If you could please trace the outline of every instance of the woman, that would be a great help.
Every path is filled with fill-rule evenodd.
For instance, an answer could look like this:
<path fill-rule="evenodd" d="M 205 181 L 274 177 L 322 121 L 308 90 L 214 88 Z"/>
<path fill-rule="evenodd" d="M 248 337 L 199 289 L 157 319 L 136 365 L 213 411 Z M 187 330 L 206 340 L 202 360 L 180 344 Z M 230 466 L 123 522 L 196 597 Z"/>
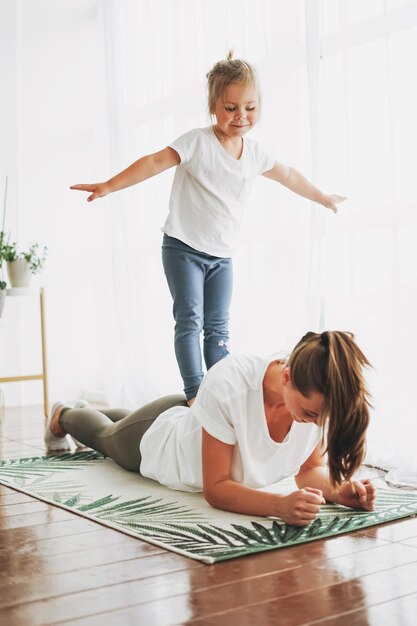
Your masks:
<path fill-rule="evenodd" d="M 287 360 L 230 354 L 208 371 L 192 407 L 188 407 L 184 396 L 169 396 L 153 402 L 132 413 L 121 410 L 96 411 L 90 408 L 71 408 L 57 402 L 52 409 L 45 437 L 49 449 L 66 449 L 70 447 L 67 434 L 83 444 L 101 452 L 126 469 L 136 471 L 171 488 L 186 491 L 204 491 L 205 498 L 214 507 L 245 514 L 281 517 L 287 523 L 300 526 L 308 524 L 318 516 L 321 505 L 327 500 L 351 507 L 373 510 L 376 491 L 369 480 L 350 480 L 363 461 L 365 449 L 365 436 L 369 421 L 369 400 L 362 369 L 370 363 L 356 344 L 352 334 L 339 331 L 327 331 L 320 334 L 309 332 L 300 340 Z M 288 495 L 284 495 L 257 490 L 294 475 L 299 489 Z"/>

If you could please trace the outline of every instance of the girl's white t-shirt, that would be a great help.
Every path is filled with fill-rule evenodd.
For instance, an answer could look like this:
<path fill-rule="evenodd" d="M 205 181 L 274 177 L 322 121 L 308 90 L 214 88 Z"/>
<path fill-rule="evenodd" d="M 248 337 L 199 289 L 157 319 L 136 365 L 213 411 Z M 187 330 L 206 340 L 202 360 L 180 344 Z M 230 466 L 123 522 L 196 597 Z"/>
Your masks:
<path fill-rule="evenodd" d="M 213 131 L 212 126 L 189 131 L 168 145 L 177 152 L 181 160 L 176 169 L 171 192 L 168 216 L 161 230 L 168 235 L 178 239 L 197 250 L 216 257 L 230 257 L 235 250 L 240 229 L 244 215 L 244 207 L 256 177 L 272 168 L 275 161 L 256 141 L 244 138 L 242 156 L 237 160 L 225 151 Z"/>
<path fill-rule="evenodd" d="M 258 488 L 273 484 L 284 478 L 296 475 L 300 467 L 309 457 L 320 441 L 322 431 L 315 424 L 293 422 L 283 443 L 276 443 L 269 435 L 264 408 L 262 383 L 267 367 L 278 355 L 266 358 L 236 354 L 228 356 L 214 365 L 207 373 L 200 387 L 195 401 L 191 407 L 174 407 L 161 414 L 143 436 L 140 446 L 141 457 L 140 473 L 173 489 L 185 491 L 203 491 L 201 437 L 203 428 L 212 436 L 225 443 L 235 446 L 232 464 L 232 479 L 251 487 Z"/>

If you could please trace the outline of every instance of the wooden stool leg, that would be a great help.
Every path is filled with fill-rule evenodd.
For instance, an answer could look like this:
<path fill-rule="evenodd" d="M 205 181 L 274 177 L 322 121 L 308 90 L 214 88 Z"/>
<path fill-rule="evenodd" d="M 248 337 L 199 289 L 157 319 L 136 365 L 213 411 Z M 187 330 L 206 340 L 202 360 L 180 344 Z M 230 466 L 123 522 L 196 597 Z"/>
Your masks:
<path fill-rule="evenodd" d="M 48 393 L 47 363 L 46 344 L 46 334 L 45 317 L 44 294 L 44 290 L 43 286 L 40 290 L 40 304 L 41 326 L 42 355 L 43 390 L 44 400 L 44 411 L 45 417 L 48 417 L 49 412 Z"/>

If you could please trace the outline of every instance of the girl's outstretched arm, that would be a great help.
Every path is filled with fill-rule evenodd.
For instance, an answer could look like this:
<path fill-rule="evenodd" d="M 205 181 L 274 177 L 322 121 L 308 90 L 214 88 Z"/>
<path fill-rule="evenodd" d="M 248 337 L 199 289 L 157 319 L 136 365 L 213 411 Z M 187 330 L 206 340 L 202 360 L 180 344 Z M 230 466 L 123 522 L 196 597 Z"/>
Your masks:
<path fill-rule="evenodd" d="M 300 526 L 307 525 L 316 518 L 324 501 L 322 492 L 318 489 L 312 488 L 300 489 L 286 496 L 274 493 L 260 491 L 237 482 L 231 478 L 231 471 L 234 445 L 226 444 L 213 437 L 203 429 L 202 446 L 203 475 L 204 493 L 207 502 L 213 507 L 234 512 L 251 515 L 280 517 L 289 524 Z"/>
<path fill-rule="evenodd" d="M 326 500 L 332 502 L 344 505 L 348 507 L 369 510 L 373 510 L 376 496 L 376 489 L 369 479 L 361 480 L 347 481 L 343 483 L 337 489 L 331 486 L 327 469 L 324 462 L 324 450 L 320 444 L 301 467 L 299 472 L 295 478 L 298 487 L 303 488 L 312 487 L 321 490 Z"/>
<path fill-rule="evenodd" d="M 265 172 L 261 175 L 280 183 L 299 195 L 322 205 L 336 213 L 337 211 L 337 204 L 346 200 L 346 197 L 334 194 L 329 195 L 322 192 L 316 187 L 298 171 L 291 167 L 276 162 L 272 169 Z"/>
<path fill-rule="evenodd" d="M 71 189 L 84 191 L 92 193 L 87 198 L 88 202 L 104 196 L 112 192 L 117 191 L 141 182 L 166 170 L 179 164 L 180 158 L 177 152 L 169 146 L 160 151 L 143 157 L 136 161 L 124 170 L 105 182 L 89 184 L 77 184 L 70 187 Z"/>

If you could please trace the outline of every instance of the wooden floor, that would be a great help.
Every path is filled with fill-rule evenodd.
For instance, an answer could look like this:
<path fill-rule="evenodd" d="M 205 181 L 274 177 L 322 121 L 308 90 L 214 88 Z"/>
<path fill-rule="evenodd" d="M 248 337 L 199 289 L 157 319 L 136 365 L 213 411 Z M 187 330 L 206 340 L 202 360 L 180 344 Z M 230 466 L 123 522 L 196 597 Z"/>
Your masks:
<path fill-rule="evenodd" d="M 33 626 L 58 624 L 112 626 L 136 625 L 145 626 L 165 626 L 181 624 L 220 626 L 253 626 L 317 624 L 348 626 L 370 625 L 411 626 L 417 625 L 417 518 L 392 523 L 339 537 L 234 560 L 209 566 L 158 548 L 4 487 L 0 485 L 0 625 L 5 626 Z M 44 453 L 42 407 L 3 410 L 0 426 L 0 459 L 37 455 Z"/>

